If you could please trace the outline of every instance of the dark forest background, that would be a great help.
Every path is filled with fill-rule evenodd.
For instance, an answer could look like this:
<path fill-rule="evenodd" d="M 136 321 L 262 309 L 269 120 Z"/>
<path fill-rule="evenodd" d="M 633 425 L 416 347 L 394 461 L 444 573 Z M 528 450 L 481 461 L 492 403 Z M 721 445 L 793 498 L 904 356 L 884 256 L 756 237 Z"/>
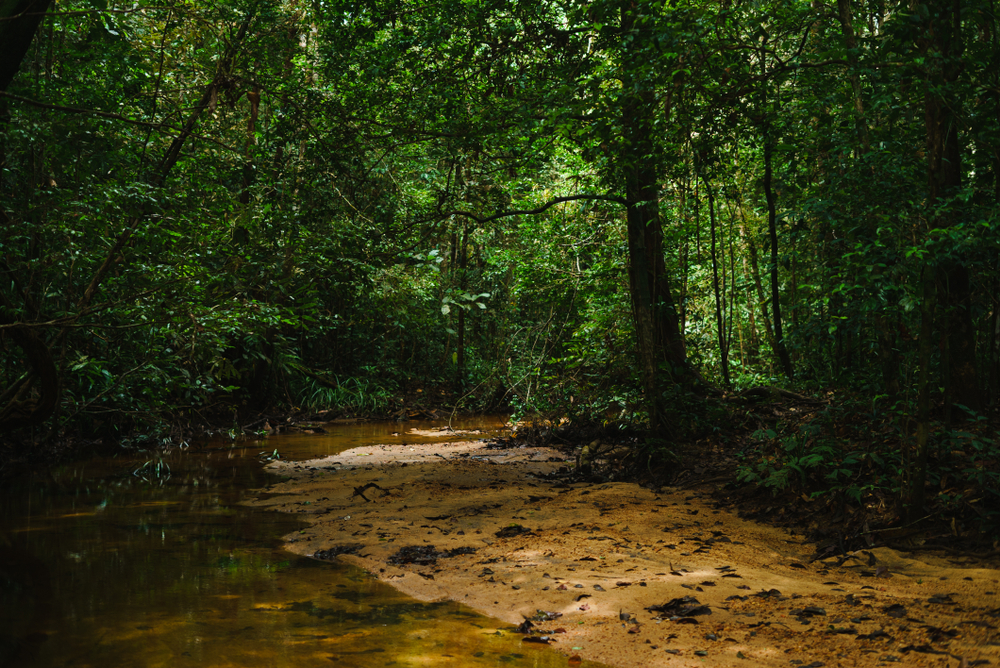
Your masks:
<path fill-rule="evenodd" d="M 144 2 L 9 0 L 0 3 L 0 436 L 8 465 L 38 452 L 67 452 L 91 440 L 148 446 L 181 440 L 205 424 L 237 431 L 258 415 L 326 410 L 388 416 L 413 405 L 513 411 L 515 416 L 642 430 L 635 447 L 647 461 L 667 462 L 685 442 L 739 440 L 739 478 L 775 490 L 836 491 L 858 504 L 892 501 L 916 517 L 930 507 L 960 516 L 971 531 L 996 526 L 1000 510 L 995 416 L 1000 398 L 1000 26 L 993 0 L 712 2 L 517 0 Z M 801 409 L 760 417 L 767 403 L 798 402 Z"/>

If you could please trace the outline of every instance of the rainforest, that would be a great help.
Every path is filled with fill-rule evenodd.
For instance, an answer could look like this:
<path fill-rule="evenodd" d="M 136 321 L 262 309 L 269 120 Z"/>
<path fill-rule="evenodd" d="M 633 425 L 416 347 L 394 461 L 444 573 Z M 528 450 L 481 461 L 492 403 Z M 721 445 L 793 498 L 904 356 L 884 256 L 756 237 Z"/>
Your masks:
<path fill-rule="evenodd" d="M 201 442 L 244 442 L 333 429 L 337 420 L 447 420 L 502 413 L 513 443 L 565 452 L 565 476 L 588 484 L 713 485 L 718 499 L 762 521 L 812 529 L 844 550 L 901 545 L 995 559 L 1000 518 L 1000 12 L 993 0 L 239 0 L 231 1 L 3 0 L 0 17 L 0 480 L 12 481 L 92 456 L 156 457 Z"/>

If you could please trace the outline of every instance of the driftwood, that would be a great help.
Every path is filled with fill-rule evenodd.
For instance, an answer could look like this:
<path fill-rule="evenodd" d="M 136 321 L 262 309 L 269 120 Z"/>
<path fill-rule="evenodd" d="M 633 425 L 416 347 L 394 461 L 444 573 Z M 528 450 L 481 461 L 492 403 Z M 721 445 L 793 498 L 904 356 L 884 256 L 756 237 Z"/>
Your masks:
<path fill-rule="evenodd" d="M 352 499 L 357 496 L 361 496 L 366 502 L 372 502 L 363 494 L 368 490 L 373 488 L 378 489 L 384 493 L 386 490 L 375 483 L 368 483 L 363 486 L 359 486 L 354 488 L 353 493 L 351 497 Z"/>

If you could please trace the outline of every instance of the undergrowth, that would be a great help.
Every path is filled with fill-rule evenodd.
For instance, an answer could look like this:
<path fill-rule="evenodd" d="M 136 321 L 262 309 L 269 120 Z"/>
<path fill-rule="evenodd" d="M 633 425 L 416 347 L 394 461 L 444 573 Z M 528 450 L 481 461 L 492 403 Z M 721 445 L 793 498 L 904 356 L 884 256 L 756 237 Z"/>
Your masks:
<path fill-rule="evenodd" d="M 917 466 L 913 421 L 906 410 L 878 414 L 855 403 L 846 403 L 811 412 L 785 413 L 782 418 L 751 433 L 738 457 L 737 480 L 758 485 L 776 494 L 791 493 L 814 499 L 831 496 L 872 513 L 877 511 L 884 522 L 900 522 L 905 510 L 901 504 Z M 932 424 L 926 482 L 927 506 L 912 513 L 927 520 L 949 523 L 956 535 L 964 531 L 990 536 L 1000 531 L 1000 442 L 987 419 L 978 415 L 956 427 L 939 420 Z"/>
<path fill-rule="evenodd" d="M 320 410 L 334 408 L 346 411 L 365 414 L 386 412 L 395 404 L 399 392 L 392 380 L 357 377 L 340 378 L 333 375 L 334 386 L 322 384 L 311 378 L 302 378 L 295 390 L 298 404 L 311 410 Z"/>

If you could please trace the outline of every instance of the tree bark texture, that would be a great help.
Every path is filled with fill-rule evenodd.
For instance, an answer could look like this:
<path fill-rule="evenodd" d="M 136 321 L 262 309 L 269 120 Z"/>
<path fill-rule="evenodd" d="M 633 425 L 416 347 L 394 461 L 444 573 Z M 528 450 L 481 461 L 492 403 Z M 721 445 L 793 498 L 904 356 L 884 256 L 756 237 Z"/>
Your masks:
<path fill-rule="evenodd" d="M 654 143 L 652 138 L 657 103 L 652 89 L 631 74 L 640 65 L 626 50 L 623 66 L 622 87 L 628 94 L 622 110 L 623 146 L 621 158 L 627 204 L 626 212 L 629 258 L 629 288 L 651 429 L 655 433 L 666 427 L 660 395 L 664 388 L 664 381 L 685 382 L 688 375 L 684 342 L 680 333 L 675 305 L 665 265 L 662 230 L 658 204 L 659 186 Z M 633 24 L 631 3 L 624 3 L 622 10 L 622 33 L 628 34 Z"/>
<path fill-rule="evenodd" d="M 51 3 L 51 0 L 1 0 L 0 5 L 0 91 L 5 91 L 20 69 L 20 64 L 30 46 L 36 31 Z"/>

